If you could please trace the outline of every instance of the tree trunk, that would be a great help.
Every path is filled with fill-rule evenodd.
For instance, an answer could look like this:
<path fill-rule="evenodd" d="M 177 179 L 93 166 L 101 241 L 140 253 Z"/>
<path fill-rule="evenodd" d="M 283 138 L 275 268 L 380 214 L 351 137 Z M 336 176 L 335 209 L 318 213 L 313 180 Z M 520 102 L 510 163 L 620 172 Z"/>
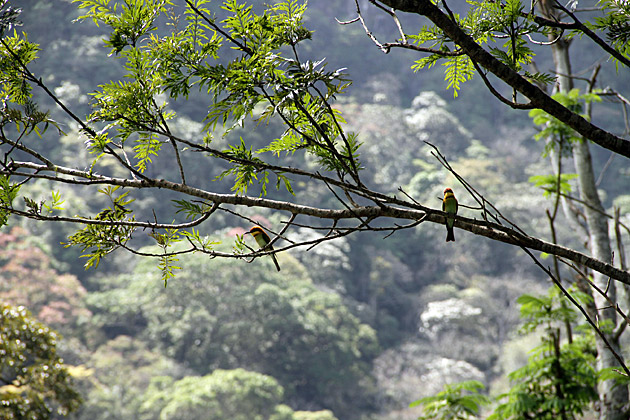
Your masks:
<path fill-rule="evenodd" d="M 590 251 L 593 257 L 608 262 L 612 262 L 612 254 L 608 229 L 608 223 L 597 190 L 588 140 L 584 139 L 573 144 L 572 149 L 575 168 L 578 178 L 580 197 L 585 203 L 584 209 Z M 599 382 L 599 390 L 600 420 L 628 420 L 626 411 L 629 397 L 628 392 L 628 387 L 623 385 L 618 386 L 613 379 Z M 558 80 L 557 89 L 561 92 L 569 92 L 573 87 L 569 50 L 570 42 L 561 37 L 552 47 L 553 57 Z M 611 323 L 613 328 L 617 326 L 617 318 L 615 310 L 603 296 L 591 289 L 595 305 L 599 309 L 597 314 L 600 323 L 604 321 Z M 600 337 L 596 335 L 596 341 L 598 354 L 597 361 L 597 370 L 618 367 L 618 362 Z M 616 301 L 616 287 L 614 282 L 609 282 L 607 278 L 599 273 L 593 272 L 593 281 L 600 289 L 607 291 L 609 300 Z M 541 9 L 549 18 L 561 20 L 556 11 L 548 1 L 543 0 L 540 4 Z M 619 354 L 619 337 L 607 332 L 606 338 L 615 351 Z M 557 34 L 552 33 L 549 38 L 554 40 Z"/>
<path fill-rule="evenodd" d="M 589 233 L 589 245 L 592 256 L 605 261 L 612 261 L 612 255 L 608 230 L 608 223 L 597 192 L 588 141 L 584 140 L 573 144 L 573 153 L 580 191 L 580 198 L 589 205 L 584 207 Z M 599 385 L 600 403 L 600 420 L 627 420 L 628 416 L 625 411 L 629 396 L 627 386 L 616 386 L 616 381 L 612 380 L 601 381 Z M 594 301 L 597 308 L 607 308 L 598 310 L 600 324 L 603 320 L 609 320 L 616 327 L 617 318 L 615 310 L 604 297 L 597 293 L 593 293 Z M 619 364 L 611 352 L 599 337 L 597 343 L 598 357 L 597 361 L 599 370 L 612 367 L 618 367 Z M 612 302 L 616 301 L 616 289 L 614 281 L 609 282 L 608 278 L 597 272 L 593 272 L 593 282 L 602 290 L 608 290 L 608 297 Z M 619 353 L 619 338 L 612 334 L 606 334 L 608 340 L 612 347 Z"/>

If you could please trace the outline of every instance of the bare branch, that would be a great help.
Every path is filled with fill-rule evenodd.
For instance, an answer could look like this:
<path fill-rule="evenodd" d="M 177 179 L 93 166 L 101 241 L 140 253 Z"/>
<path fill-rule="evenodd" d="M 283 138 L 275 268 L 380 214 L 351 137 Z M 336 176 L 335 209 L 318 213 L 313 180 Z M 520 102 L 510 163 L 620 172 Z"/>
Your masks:
<path fill-rule="evenodd" d="M 547 274 L 547 275 L 569 300 L 582 314 L 589 324 L 595 331 L 600 338 L 613 355 L 624 371 L 626 375 L 630 377 L 630 371 L 626 365 L 622 356 L 612 347 L 605 334 L 600 329 L 595 321 L 590 317 L 588 313 L 566 289 L 559 280 L 554 276 L 549 268 L 544 267 L 536 257 L 527 249 L 522 247 L 523 251 L 530 257 L 539 268 Z"/>
<path fill-rule="evenodd" d="M 487 51 L 472 38 L 455 22 L 431 1 L 417 0 L 381 0 L 380 2 L 394 9 L 426 16 L 438 27 L 474 61 L 494 74 L 508 85 L 529 99 L 533 107 L 541 109 L 552 115 L 588 139 L 601 146 L 626 157 L 630 159 L 630 141 L 626 140 L 606 131 L 595 125 L 550 97 L 516 71 L 503 63 Z"/>
<path fill-rule="evenodd" d="M 531 105 L 531 102 L 526 104 L 520 104 L 514 101 L 511 101 L 503 97 L 494 87 L 490 82 L 485 73 L 474 60 L 473 64 L 478 73 L 481 77 L 484 83 L 491 93 L 498 99 L 505 104 L 515 109 L 531 109 L 535 108 Z"/>

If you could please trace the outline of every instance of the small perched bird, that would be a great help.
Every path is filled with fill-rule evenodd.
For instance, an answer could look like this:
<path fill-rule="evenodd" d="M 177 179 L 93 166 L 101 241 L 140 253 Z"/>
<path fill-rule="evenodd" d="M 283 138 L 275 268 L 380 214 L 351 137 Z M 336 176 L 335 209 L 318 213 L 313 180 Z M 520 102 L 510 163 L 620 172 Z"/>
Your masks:
<path fill-rule="evenodd" d="M 264 230 L 259 226 L 255 226 L 250 229 L 249 233 L 250 233 L 254 238 L 262 250 L 269 244 L 271 240 Z M 277 261 L 275 254 L 270 254 L 271 257 L 278 271 L 280 271 L 280 267 Z M 273 250 L 273 246 L 269 246 L 267 250 Z"/>
<path fill-rule="evenodd" d="M 458 208 L 458 203 L 451 188 L 447 188 L 444 190 L 444 194 L 442 207 L 442 211 L 453 214 L 457 214 Z M 446 242 L 455 241 L 453 227 L 454 223 L 454 219 L 448 217 L 446 223 L 447 233 Z"/>

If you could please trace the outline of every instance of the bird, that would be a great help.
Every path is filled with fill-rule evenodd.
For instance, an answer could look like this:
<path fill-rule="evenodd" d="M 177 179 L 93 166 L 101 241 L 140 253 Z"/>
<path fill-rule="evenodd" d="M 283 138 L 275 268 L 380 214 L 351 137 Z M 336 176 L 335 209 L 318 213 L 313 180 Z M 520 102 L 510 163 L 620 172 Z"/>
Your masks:
<path fill-rule="evenodd" d="M 251 228 L 249 232 L 254 238 L 260 247 L 262 249 L 266 248 L 270 242 L 270 238 L 267 234 L 261 227 L 256 225 Z M 275 254 L 270 254 L 271 257 L 278 271 L 280 271 L 280 267 L 276 258 Z M 269 246 L 268 249 L 273 251 L 273 246 Z"/>
<path fill-rule="evenodd" d="M 444 191 L 444 196 L 442 206 L 442 211 L 452 214 L 457 214 L 458 208 L 458 202 L 451 188 L 446 188 Z M 455 241 L 454 232 L 453 230 L 454 220 L 453 218 L 447 218 L 446 223 L 447 233 L 446 242 Z"/>

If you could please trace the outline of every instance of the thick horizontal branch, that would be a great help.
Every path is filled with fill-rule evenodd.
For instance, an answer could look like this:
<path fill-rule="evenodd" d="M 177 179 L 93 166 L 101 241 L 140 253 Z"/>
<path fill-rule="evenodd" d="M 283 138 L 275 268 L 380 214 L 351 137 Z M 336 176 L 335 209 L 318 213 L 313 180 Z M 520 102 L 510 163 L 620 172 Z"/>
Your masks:
<path fill-rule="evenodd" d="M 88 177 L 96 182 L 129 188 L 146 189 L 151 188 L 166 189 L 211 202 L 216 206 L 221 204 L 272 209 L 312 217 L 337 221 L 341 220 L 387 218 L 411 220 L 424 220 L 444 225 L 446 213 L 413 203 L 408 203 L 392 198 L 397 204 L 379 202 L 380 205 L 341 209 L 326 209 L 264 198 L 211 192 L 191 186 L 162 179 L 127 179 L 93 175 L 83 171 L 62 167 L 49 168 L 44 165 L 29 164 L 24 166 L 38 167 L 39 171 L 51 171 L 84 178 Z M 630 273 L 571 249 L 540 240 L 495 223 L 455 215 L 455 226 L 481 236 L 506 243 L 562 257 L 590 268 L 614 279 L 630 285 Z M 50 221 L 66 221 L 82 224 L 125 224 L 126 222 L 113 222 L 83 218 L 78 219 L 56 216 L 35 215 L 21 212 L 20 216 Z M 14 209 L 2 209 L 18 213 Z"/>
<path fill-rule="evenodd" d="M 603 147 L 630 159 L 630 141 L 621 138 L 598 127 L 562 105 L 553 99 L 518 73 L 500 61 L 483 48 L 464 32 L 460 26 L 429 0 L 381 0 L 381 2 L 395 9 L 425 16 L 429 19 L 460 47 L 464 50 L 469 57 L 529 99 L 534 107 L 545 111 L 572 128 L 586 138 Z"/>

